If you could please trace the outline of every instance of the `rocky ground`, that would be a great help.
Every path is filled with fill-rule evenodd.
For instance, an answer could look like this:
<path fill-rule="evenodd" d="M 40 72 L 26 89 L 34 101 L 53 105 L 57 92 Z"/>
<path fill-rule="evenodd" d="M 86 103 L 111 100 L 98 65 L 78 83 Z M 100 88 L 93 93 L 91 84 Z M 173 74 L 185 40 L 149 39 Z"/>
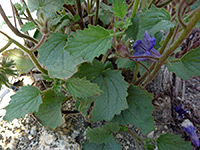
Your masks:
<path fill-rule="evenodd" d="M 5 113 L 4 107 L 8 104 L 10 95 L 15 94 L 12 90 L 9 94 L 4 97 L 0 104 L 0 150 L 13 150 L 17 149 L 22 150 L 73 150 L 81 150 L 81 145 L 86 139 L 85 134 L 85 130 L 88 125 L 85 121 L 83 116 L 79 113 L 63 113 L 63 121 L 62 125 L 55 130 L 42 126 L 33 115 L 29 114 L 23 119 L 15 119 L 11 122 L 3 121 L 2 118 Z M 181 134 L 183 138 L 188 141 L 190 140 L 188 135 L 184 132 L 181 126 L 182 120 L 179 119 L 177 114 L 174 110 L 174 107 L 181 104 L 187 112 L 186 118 L 192 121 L 197 131 L 198 136 L 200 137 L 200 77 L 195 77 L 185 82 L 185 94 L 179 98 L 173 99 L 170 95 L 164 94 L 153 100 L 154 110 L 153 115 L 155 119 L 155 123 L 156 127 L 154 132 L 152 132 L 147 136 L 151 137 L 155 137 L 163 133 L 167 132 L 171 132 L 177 134 Z M 135 150 L 135 142 L 133 138 L 130 134 L 126 133 L 116 134 L 115 136 L 122 146 L 122 150 Z M 63 112 L 72 112 L 75 110 L 74 101 L 70 100 L 64 104 L 62 108 Z M 130 129 L 134 132 L 140 132 L 134 126 L 130 125 Z M 33 82 L 28 79 L 22 80 L 28 83 Z"/>

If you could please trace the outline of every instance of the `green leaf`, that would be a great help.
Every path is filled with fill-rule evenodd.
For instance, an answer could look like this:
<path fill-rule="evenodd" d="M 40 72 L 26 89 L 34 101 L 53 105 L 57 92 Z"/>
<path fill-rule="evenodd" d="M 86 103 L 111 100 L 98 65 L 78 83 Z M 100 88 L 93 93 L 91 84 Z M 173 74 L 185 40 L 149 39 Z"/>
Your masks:
<path fill-rule="evenodd" d="M 62 9 L 62 7 L 65 2 L 64 0 L 55 0 L 57 1 L 53 0 L 28 0 L 28 7 L 30 10 L 32 12 L 36 10 L 39 12 L 37 13 L 43 12 L 43 14 L 47 17 L 51 16 L 52 18 L 55 15 L 56 11 Z"/>
<path fill-rule="evenodd" d="M 175 135 L 168 133 L 165 134 L 160 136 L 157 140 L 157 145 L 159 150 L 192 150 L 192 146 L 191 146 L 190 142 L 185 142 L 179 135 Z"/>
<path fill-rule="evenodd" d="M 99 144 L 107 143 L 111 141 L 114 137 L 113 136 L 113 132 L 115 132 L 115 133 L 119 131 L 120 129 L 120 128 L 117 123 L 109 123 L 107 124 L 101 128 L 92 128 L 94 129 L 88 128 L 86 131 L 86 135 L 91 143 L 92 142 Z"/>
<path fill-rule="evenodd" d="M 139 30 L 139 21 L 140 21 L 138 16 L 134 17 L 136 18 L 131 18 L 132 25 L 129 26 L 125 32 L 127 34 L 128 38 L 135 40 L 137 39 L 137 37 Z"/>
<path fill-rule="evenodd" d="M 61 104 L 66 100 L 64 93 L 60 92 L 56 92 L 52 89 L 49 89 L 43 93 L 44 95 L 43 99 L 43 103 L 40 105 L 39 110 L 38 112 L 34 112 L 35 115 L 40 121 L 44 126 L 47 126 L 53 129 L 54 129 L 61 124 L 62 120 L 61 108 Z"/>
<path fill-rule="evenodd" d="M 3 119 L 8 121 L 12 121 L 13 119 L 18 118 L 24 117 L 27 113 L 32 113 L 35 111 L 37 112 L 39 109 L 40 104 L 42 103 L 42 99 L 40 94 L 40 90 L 39 90 L 35 87 L 29 86 L 29 85 L 25 87 L 22 87 L 15 95 L 11 96 L 11 100 L 6 108 L 6 114 Z"/>
<path fill-rule="evenodd" d="M 77 77 L 81 78 L 86 77 L 86 79 L 91 81 L 95 79 L 103 72 L 104 68 L 104 64 L 96 60 L 95 60 L 91 63 L 84 63 L 80 65 L 78 71 L 75 75 Z"/>
<path fill-rule="evenodd" d="M 93 81 L 98 84 L 101 89 L 104 93 L 97 97 L 94 105 L 95 105 L 93 110 L 92 112 L 92 116 L 91 120 L 94 121 L 104 120 L 109 121 L 113 118 L 115 114 L 120 114 L 120 112 L 128 107 L 126 99 L 127 94 L 128 83 L 124 81 L 120 71 L 114 71 L 109 69 L 105 71 Z"/>
<path fill-rule="evenodd" d="M 154 6 L 152 6 L 151 9 L 149 9 L 145 11 L 139 15 L 140 21 L 140 29 L 138 35 L 138 39 L 143 39 L 145 31 L 146 30 L 148 31 L 150 35 L 152 35 L 158 31 L 163 30 L 167 32 L 168 32 L 170 28 L 174 26 L 174 25 L 171 21 L 170 23 L 171 17 L 170 15 L 165 9 L 161 8 L 157 8 Z"/>
<path fill-rule="evenodd" d="M 89 60 L 91 63 L 94 57 L 101 55 L 99 54 L 105 54 L 110 47 L 111 49 L 111 42 L 112 44 L 110 33 L 105 29 L 99 26 L 95 26 L 89 25 L 88 28 L 81 31 L 77 31 L 77 34 L 74 39 L 69 40 L 68 44 L 65 48 L 65 51 L 69 52 L 71 56 L 72 55 L 75 58 L 84 57 L 82 58 Z"/>
<path fill-rule="evenodd" d="M 137 64 L 135 62 L 130 60 L 131 59 L 125 58 L 118 58 L 116 61 L 116 63 L 119 69 L 120 68 L 129 69 L 133 70 L 133 67 Z"/>
<path fill-rule="evenodd" d="M 24 32 L 37 28 L 36 27 L 36 25 L 32 22 L 29 22 L 25 23 L 23 26 L 22 24 L 21 31 Z"/>
<path fill-rule="evenodd" d="M 125 1 L 123 0 L 113 0 L 113 5 L 114 15 L 120 17 L 122 20 L 124 17 L 128 12 L 127 11 L 127 7 L 129 6 L 125 5 Z"/>
<path fill-rule="evenodd" d="M 178 76 L 184 80 L 188 80 L 190 77 L 195 76 L 199 76 L 200 74 L 200 47 L 199 47 L 195 49 L 190 51 L 184 55 L 181 59 L 177 59 L 176 61 L 171 63 L 167 63 L 167 67 L 170 71 L 175 73 Z"/>
<path fill-rule="evenodd" d="M 88 80 L 85 79 L 87 78 L 81 78 L 83 79 L 77 78 L 71 78 L 66 81 L 66 89 L 70 95 L 71 95 L 75 98 L 85 98 L 97 95 L 99 95 L 104 92 L 102 91 L 101 91 L 96 83 L 92 83 Z"/>
<path fill-rule="evenodd" d="M 13 60 L 14 60 L 16 68 L 19 70 L 19 73 L 26 73 L 30 71 L 34 66 L 34 65 L 30 59 L 27 55 L 23 55 L 25 54 L 19 49 L 15 48 L 15 49 L 5 51 L 3 54 L 4 56 L 8 57 Z"/>
<path fill-rule="evenodd" d="M 151 100 L 153 99 L 152 94 L 147 93 L 146 91 L 142 90 L 138 87 L 133 85 L 131 85 L 128 90 L 129 96 L 127 97 L 128 105 L 129 108 L 126 110 L 122 111 L 120 115 L 114 116 L 116 117 L 112 120 L 115 122 L 119 122 L 117 123 L 125 125 L 132 123 L 130 124 L 134 124 L 136 127 L 140 128 L 143 134 L 146 134 L 150 132 L 154 129 L 154 122 L 152 114 L 153 110 L 153 105 L 152 107 Z"/>
<path fill-rule="evenodd" d="M 52 33 L 48 39 L 38 50 L 40 56 L 39 59 L 40 62 L 43 63 L 48 70 L 49 71 L 49 75 L 52 77 L 63 79 L 64 78 L 70 78 L 76 71 L 77 73 L 77 66 L 84 61 L 81 60 L 83 59 L 77 58 L 79 59 L 75 59 L 71 56 L 70 56 L 68 52 L 63 50 L 64 47 L 66 43 L 67 36 L 63 34 L 59 33 Z"/>
<path fill-rule="evenodd" d="M 105 144 L 101 144 L 91 143 L 84 143 L 83 146 L 83 150 L 121 150 L 121 145 L 118 143 L 117 143 L 115 139 L 112 139 L 111 141 Z"/>

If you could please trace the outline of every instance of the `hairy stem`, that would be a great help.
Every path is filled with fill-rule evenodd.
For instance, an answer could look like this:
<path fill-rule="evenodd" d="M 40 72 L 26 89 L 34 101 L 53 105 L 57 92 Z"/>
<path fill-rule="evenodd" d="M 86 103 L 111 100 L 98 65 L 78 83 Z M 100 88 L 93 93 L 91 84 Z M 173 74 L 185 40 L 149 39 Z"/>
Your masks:
<path fill-rule="evenodd" d="M 9 40 L 10 41 L 13 43 L 26 53 L 27 53 L 30 58 L 35 65 L 39 70 L 39 72 L 40 70 L 43 74 L 48 75 L 48 71 L 46 69 L 42 68 L 38 61 L 31 51 L 25 47 L 15 40 L 10 37 L 6 34 L 4 32 L 0 31 L 0 33 L 7 37 Z"/>
<path fill-rule="evenodd" d="M 37 45 L 30 51 L 34 52 L 35 51 L 45 42 L 46 36 L 44 33 L 41 39 Z"/>
<path fill-rule="evenodd" d="M 144 83 L 144 86 L 148 85 L 146 84 L 148 83 L 153 80 L 153 79 L 157 73 L 160 69 L 163 64 L 164 64 L 167 59 L 178 47 L 184 40 L 189 34 L 198 22 L 200 19 L 200 6 L 199 6 L 196 11 L 195 14 L 191 20 L 182 33 L 172 46 L 171 45 L 163 56 L 162 54 L 162 56 L 156 65 L 153 71 L 149 77 Z"/>
<path fill-rule="evenodd" d="M 3 47 L 0 49 L 0 53 L 7 49 L 12 43 L 12 41 L 10 39 L 7 44 Z"/>
<path fill-rule="evenodd" d="M 24 38 L 33 42 L 37 44 L 39 42 L 37 40 L 31 37 L 21 33 L 22 32 L 17 31 L 19 30 L 13 26 L 6 15 L 1 5 L 0 6 L 0 13 L 3 18 L 5 22 L 12 31 L 18 36 Z"/>
<path fill-rule="evenodd" d="M 95 25 L 99 24 L 98 23 L 98 16 L 100 3 L 99 0 L 96 0 L 96 10 L 95 21 Z"/>
<path fill-rule="evenodd" d="M 132 18 L 134 18 L 135 17 L 139 6 L 140 0 L 135 0 L 132 12 L 131 17 Z"/>

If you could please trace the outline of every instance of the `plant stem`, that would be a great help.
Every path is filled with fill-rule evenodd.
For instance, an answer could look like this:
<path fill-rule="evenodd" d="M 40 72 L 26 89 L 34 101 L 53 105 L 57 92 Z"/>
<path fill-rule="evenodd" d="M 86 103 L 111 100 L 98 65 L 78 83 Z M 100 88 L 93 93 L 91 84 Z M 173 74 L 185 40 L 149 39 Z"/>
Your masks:
<path fill-rule="evenodd" d="M 132 12 L 131 17 L 132 18 L 134 18 L 135 17 L 139 6 L 140 0 L 135 0 Z"/>
<path fill-rule="evenodd" d="M 83 19 L 82 12 L 81 1 L 80 0 L 76 0 L 76 2 L 78 10 L 78 14 L 80 17 L 81 21 L 80 25 L 81 29 L 84 29 Z"/>
<path fill-rule="evenodd" d="M 150 9 L 152 5 L 156 0 L 152 0 L 148 7 L 148 9 Z"/>
<path fill-rule="evenodd" d="M 34 19 L 33 19 L 31 14 L 25 1 L 24 0 L 20 0 L 22 1 L 22 4 L 23 2 L 26 7 L 26 11 L 29 18 L 36 26 L 37 24 Z"/>
<path fill-rule="evenodd" d="M 39 42 L 37 40 L 31 37 L 26 35 L 19 32 L 18 29 L 13 26 L 6 15 L 1 5 L 0 6 L 0 13 L 3 18 L 5 22 L 12 31 L 18 36 L 29 40 L 37 44 Z"/>
<path fill-rule="evenodd" d="M 134 2 L 134 0 L 132 0 L 132 1 L 128 6 L 127 10 L 128 10 L 133 6 Z"/>
<path fill-rule="evenodd" d="M 101 60 L 102 63 L 105 63 L 108 56 L 110 52 L 110 48 L 106 53 Z"/>
<path fill-rule="evenodd" d="M 31 51 L 22 45 L 18 42 L 11 38 L 6 34 L 4 32 L 0 31 L 0 33 L 6 36 L 9 40 L 10 41 L 16 45 L 22 50 L 26 53 L 27 53 L 30 58 L 35 65 L 39 70 L 39 72 L 40 70 L 43 74 L 48 75 L 48 71 L 46 69 L 42 68 L 38 61 Z"/>
<path fill-rule="evenodd" d="M 169 42 L 169 41 L 171 38 L 173 34 L 175 28 L 170 28 L 170 31 L 167 36 L 163 44 L 162 43 L 162 48 L 161 46 L 159 53 L 160 51 L 161 56 L 163 54 L 166 47 Z"/>
<path fill-rule="evenodd" d="M 179 5 L 178 9 L 177 14 L 178 21 L 183 28 L 186 28 L 186 26 L 183 21 L 182 18 L 181 10 L 185 2 L 184 0 L 182 0 L 182 1 Z"/>
<path fill-rule="evenodd" d="M 36 51 L 41 45 L 45 42 L 46 36 L 44 33 L 40 41 L 39 42 L 31 51 L 32 52 Z"/>
<path fill-rule="evenodd" d="M 156 65 L 153 71 L 149 77 L 144 83 L 144 86 L 146 86 L 148 82 L 152 81 L 155 76 L 161 67 L 167 59 L 178 47 L 184 40 L 189 34 L 198 22 L 200 19 L 200 6 L 199 6 L 196 11 L 195 14 L 191 20 L 182 33 L 172 46 L 170 46 L 166 52 L 160 59 Z"/>
<path fill-rule="evenodd" d="M 137 76 L 139 68 L 139 64 L 137 62 L 134 70 L 134 72 L 132 82 L 134 84 L 137 78 Z"/>
<path fill-rule="evenodd" d="M 87 0 L 87 6 L 88 16 L 88 20 L 89 24 L 91 24 L 91 20 L 90 11 L 90 5 L 89 0 Z"/>
<path fill-rule="evenodd" d="M 157 7 L 163 7 L 167 5 L 168 4 L 174 0 L 167 0 L 162 3 L 157 5 Z"/>
<path fill-rule="evenodd" d="M 95 25 L 99 24 L 98 23 L 98 16 L 100 3 L 99 0 L 96 0 L 96 10 L 95 21 Z"/>
<path fill-rule="evenodd" d="M 7 49 L 12 43 L 12 41 L 10 39 L 7 44 L 3 47 L 0 49 L 0 53 Z"/>

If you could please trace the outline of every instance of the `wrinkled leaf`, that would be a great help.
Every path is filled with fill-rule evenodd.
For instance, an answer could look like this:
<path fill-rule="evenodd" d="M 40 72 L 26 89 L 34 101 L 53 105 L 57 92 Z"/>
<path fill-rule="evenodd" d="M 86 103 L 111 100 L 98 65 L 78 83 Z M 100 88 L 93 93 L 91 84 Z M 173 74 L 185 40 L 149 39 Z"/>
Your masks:
<path fill-rule="evenodd" d="M 44 92 L 43 103 L 40 105 L 39 110 L 39 111 L 34 113 L 35 115 L 44 126 L 47 126 L 53 129 L 54 129 L 61 124 L 62 120 L 61 108 L 61 104 L 66 100 L 64 93 L 60 92 L 55 92 L 54 90 L 50 89 Z"/>
<path fill-rule="evenodd" d="M 101 74 L 104 69 L 104 64 L 96 60 L 95 60 L 91 63 L 84 63 L 80 65 L 78 71 L 75 75 L 76 76 L 80 78 L 86 77 L 86 79 L 91 81 L 95 79 Z"/>
<path fill-rule="evenodd" d="M 127 7 L 129 6 L 125 5 L 125 1 L 123 0 L 113 0 L 113 7 L 114 15 L 120 17 L 122 20 L 127 13 Z"/>
<path fill-rule="evenodd" d="M 29 86 L 29 85 L 25 87 L 22 87 L 17 93 L 12 96 L 11 95 L 11 100 L 6 108 L 6 114 L 3 119 L 9 121 L 11 121 L 16 118 L 20 118 L 25 116 L 26 114 L 36 112 L 39 110 L 39 107 L 42 102 L 42 99 L 40 94 L 40 90 L 35 87 Z"/>
<path fill-rule="evenodd" d="M 135 40 L 137 39 L 137 37 L 139 29 L 139 23 L 140 21 L 138 16 L 134 17 L 136 18 L 131 18 L 132 25 L 129 26 L 125 32 L 127 34 L 128 38 Z"/>
<path fill-rule="evenodd" d="M 112 119 L 113 118 L 115 114 L 120 114 L 120 112 L 128 107 L 126 99 L 127 94 L 128 83 L 124 81 L 120 71 L 114 71 L 109 69 L 105 71 L 93 81 L 96 83 L 97 83 L 100 88 L 104 93 L 97 97 L 94 105 L 95 105 L 93 110 L 92 113 L 92 120 L 95 121 L 104 120 L 108 121 Z"/>
<path fill-rule="evenodd" d="M 34 66 L 34 65 L 30 59 L 27 55 L 23 55 L 25 54 L 19 49 L 15 48 L 15 49 L 5 51 L 3 54 L 4 56 L 8 57 L 13 60 L 14 60 L 16 68 L 19 70 L 19 73 L 26 73 L 30 71 Z"/>
<path fill-rule="evenodd" d="M 135 62 L 130 60 L 131 59 L 125 58 L 118 58 L 116 61 L 116 63 L 119 69 L 120 68 L 129 69 L 133 70 L 133 69 L 136 64 Z"/>
<path fill-rule="evenodd" d="M 121 150 L 121 145 L 118 143 L 117 143 L 115 139 L 112 139 L 111 141 L 105 144 L 101 144 L 91 143 L 84 143 L 83 146 L 83 150 Z"/>
<path fill-rule="evenodd" d="M 50 76 L 52 77 L 64 79 L 62 78 L 69 78 L 77 71 L 77 67 L 80 63 L 84 62 L 79 58 L 75 59 L 71 56 L 70 56 L 68 52 L 63 50 L 64 47 L 66 43 L 67 36 L 63 34 L 59 33 L 52 33 L 54 34 L 50 34 L 50 36 L 48 39 L 38 50 L 40 57 L 39 56 L 39 61 L 44 64 L 44 65 L 48 70 Z"/>
<path fill-rule="evenodd" d="M 43 12 L 43 14 L 47 16 L 47 17 L 51 16 L 51 17 L 55 15 L 56 11 L 62 9 L 62 7 L 65 2 L 65 0 L 55 0 L 57 1 L 53 0 L 28 0 L 28 7 L 30 10 L 32 12 L 36 10 L 37 10 L 38 13 Z"/>
<path fill-rule="evenodd" d="M 71 95 L 75 98 L 87 98 L 92 96 L 99 95 L 104 92 L 100 90 L 100 89 L 96 83 L 91 83 L 90 81 L 85 78 L 79 79 L 81 78 L 71 78 L 66 81 L 66 89 L 70 95 Z"/>
<path fill-rule="evenodd" d="M 192 146 L 191 146 L 190 142 L 185 142 L 179 135 L 175 135 L 168 133 L 165 134 L 160 136 L 157 140 L 157 142 L 158 150 L 192 150 Z"/>
<path fill-rule="evenodd" d="M 131 85 L 128 90 L 129 95 L 128 95 L 127 99 L 129 108 L 126 110 L 122 111 L 120 115 L 116 115 L 114 119 L 113 120 L 114 122 L 118 122 L 120 124 L 126 125 L 132 123 L 130 124 L 134 124 L 136 127 L 140 128 L 143 134 L 146 134 L 150 132 L 154 129 L 154 122 L 152 114 L 153 112 L 153 105 L 152 107 L 151 100 L 153 99 L 152 94 L 147 93 L 147 92 L 140 89 L 139 87 Z"/>
<path fill-rule="evenodd" d="M 91 143 L 92 142 L 99 144 L 107 143 L 111 141 L 114 137 L 113 136 L 113 132 L 115 132 L 115 133 L 119 131 L 120 128 L 117 123 L 109 123 L 107 124 L 101 128 L 92 128 L 94 129 L 88 128 L 86 131 L 86 135 Z"/>
<path fill-rule="evenodd" d="M 99 144 L 107 143 L 111 141 L 114 137 L 113 136 L 113 132 L 118 132 L 120 128 L 117 124 L 111 123 L 109 123 L 107 124 L 101 128 L 92 128 L 94 129 L 88 128 L 86 131 L 86 135 L 91 143 L 92 142 Z"/>
<path fill-rule="evenodd" d="M 174 25 L 171 21 L 170 23 L 171 18 L 170 14 L 165 9 L 161 8 L 157 8 L 154 6 L 151 7 L 151 8 L 145 11 L 139 15 L 140 21 L 140 28 L 137 39 L 143 39 L 145 31 L 146 30 L 148 31 L 150 35 L 152 35 L 156 33 L 158 31 L 163 30 L 167 32 L 168 32 L 170 28 L 174 26 Z"/>
<path fill-rule="evenodd" d="M 99 26 L 95 26 L 89 25 L 89 27 L 88 28 L 81 31 L 77 31 L 77 34 L 74 39 L 72 39 L 69 41 L 67 46 L 65 47 L 65 51 L 71 53 L 69 54 L 76 58 L 82 57 L 86 60 L 88 60 L 91 62 L 95 57 L 100 55 L 101 54 L 105 54 L 110 47 L 111 49 L 111 39 L 112 39 L 109 32 L 105 29 Z"/>
<path fill-rule="evenodd" d="M 184 80 L 188 80 L 190 78 L 194 76 L 199 76 L 200 74 L 200 47 L 199 47 L 195 49 L 190 51 L 184 55 L 181 59 L 177 59 L 176 61 L 171 63 L 167 63 L 167 67 L 170 71 L 175 73 L 178 76 Z"/>

